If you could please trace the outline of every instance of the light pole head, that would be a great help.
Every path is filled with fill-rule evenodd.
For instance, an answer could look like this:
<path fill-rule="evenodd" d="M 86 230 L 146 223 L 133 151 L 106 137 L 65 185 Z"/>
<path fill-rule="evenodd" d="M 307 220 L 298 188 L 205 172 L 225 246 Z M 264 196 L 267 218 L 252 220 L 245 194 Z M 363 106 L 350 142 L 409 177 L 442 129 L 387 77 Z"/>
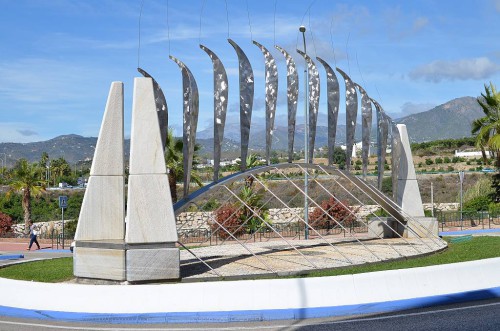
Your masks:
<path fill-rule="evenodd" d="M 305 25 L 304 27 L 303 25 L 299 27 L 299 31 L 303 33 L 306 31 Z"/>

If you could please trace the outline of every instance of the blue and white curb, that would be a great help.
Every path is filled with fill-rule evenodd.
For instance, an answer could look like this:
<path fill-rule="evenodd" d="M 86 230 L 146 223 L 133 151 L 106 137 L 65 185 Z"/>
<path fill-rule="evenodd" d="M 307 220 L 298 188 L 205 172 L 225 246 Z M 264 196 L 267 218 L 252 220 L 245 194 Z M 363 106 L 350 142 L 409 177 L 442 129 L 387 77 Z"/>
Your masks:
<path fill-rule="evenodd" d="M 52 284 L 0 279 L 0 316 L 68 321 L 126 324 L 157 323 L 194 323 L 275 320 L 282 319 L 297 319 L 385 312 L 465 301 L 500 297 L 500 258 L 435 266 L 330 277 L 207 282 L 152 285 L 106 285 Z"/>

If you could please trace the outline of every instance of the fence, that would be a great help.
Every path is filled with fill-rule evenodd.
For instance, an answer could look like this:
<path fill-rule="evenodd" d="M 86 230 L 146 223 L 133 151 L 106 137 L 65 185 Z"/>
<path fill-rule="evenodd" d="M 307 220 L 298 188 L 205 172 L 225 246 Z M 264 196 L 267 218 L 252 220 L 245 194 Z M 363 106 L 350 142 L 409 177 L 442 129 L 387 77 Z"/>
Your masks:
<path fill-rule="evenodd" d="M 436 215 L 442 232 L 446 229 L 455 228 L 475 228 L 490 229 L 500 225 L 500 214 L 496 213 L 491 215 L 488 211 L 447 211 L 445 212 L 437 212 Z"/>
<path fill-rule="evenodd" d="M 288 223 L 286 224 L 273 224 L 272 229 L 268 227 L 263 227 L 256 231 L 250 233 L 245 227 L 235 226 L 226 226 L 227 231 L 217 227 L 211 230 L 207 229 L 192 229 L 179 231 L 179 241 L 184 244 L 195 243 L 201 243 L 209 245 L 217 245 L 227 241 L 250 241 L 254 242 L 261 241 L 267 241 L 271 239 L 282 238 L 304 239 L 305 231 L 305 227 L 303 223 Z M 309 237 L 336 235 L 341 235 L 348 236 L 348 233 L 368 233 L 368 226 L 362 222 L 354 222 L 343 228 L 332 222 L 325 228 L 318 228 L 314 230 L 309 229 Z M 232 235 L 228 235 L 229 231 Z"/>

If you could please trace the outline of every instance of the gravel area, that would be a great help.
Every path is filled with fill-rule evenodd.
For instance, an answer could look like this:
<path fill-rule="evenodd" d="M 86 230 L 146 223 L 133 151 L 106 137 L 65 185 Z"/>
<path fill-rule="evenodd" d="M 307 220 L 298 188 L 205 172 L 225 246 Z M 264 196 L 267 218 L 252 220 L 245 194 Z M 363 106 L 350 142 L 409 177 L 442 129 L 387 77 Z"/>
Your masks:
<path fill-rule="evenodd" d="M 361 238 L 360 240 L 332 238 L 324 240 L 301 240 L 256 242 L 246 243 L 242 245 L 233 242 L 222 245 L 193 248 L 189 250 L 181 250 L 181 274 L 184 281 L 206 280 L 216 280 L 222 277 L 227 278 L 242 278 L 260 275 L 289 275 L 305 273 L 320 269 L 328 269 L 383 261 L 426 254 L 446 248 L 446 243 L 438 238 L 430 239 L 415 238 L 409 239 L 404 238 L 368 240 Z M 205 265 L 200 259 L 210 266 Z"/>

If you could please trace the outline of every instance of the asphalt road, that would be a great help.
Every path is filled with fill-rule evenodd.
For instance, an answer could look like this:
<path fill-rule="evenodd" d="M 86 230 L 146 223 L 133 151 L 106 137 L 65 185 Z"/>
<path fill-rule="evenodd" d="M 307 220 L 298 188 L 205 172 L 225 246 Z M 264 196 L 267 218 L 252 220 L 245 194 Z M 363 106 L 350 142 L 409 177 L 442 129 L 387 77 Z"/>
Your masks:
<path fill-rule="evenodd" d="M 500 330 L 500 298 L 498 299 L 478 301 L 421 309 L 417 309 L 387 314 L 380 314 L 362 317 L 318 319 L 244 323 L 208 324 L 187 324 L 179 325 L 165 324 L 143 325 L 122 325 L 79 323 L 63 323 L 55 321 L 26 320 L 0 317 L 0 331 L 76 330 L 106 330 L 110 331 L 123 330 L 145 331 L 154 330 L 246 330 L 311 330 L 315 331 L 326 330 L 448 330 Z"/>

